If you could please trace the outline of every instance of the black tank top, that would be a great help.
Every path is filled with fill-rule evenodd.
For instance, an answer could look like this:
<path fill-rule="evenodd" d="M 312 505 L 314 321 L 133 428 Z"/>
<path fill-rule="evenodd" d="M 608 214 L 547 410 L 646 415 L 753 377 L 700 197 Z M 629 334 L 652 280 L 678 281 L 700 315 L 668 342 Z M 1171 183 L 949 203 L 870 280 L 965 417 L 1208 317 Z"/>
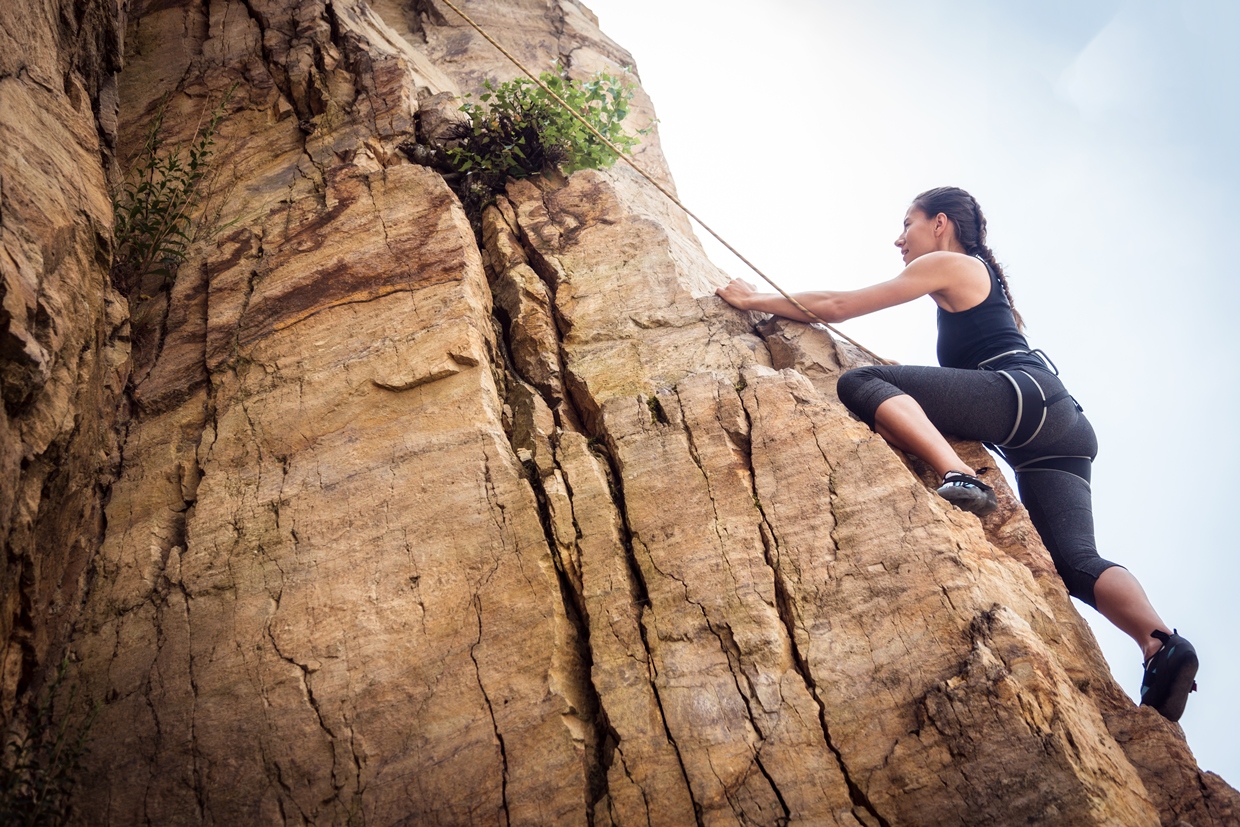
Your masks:
<path fill-rule="evenodd" d="M 939 363 L 944 367 L 967 369 L 977 369 L 979 362 L 1010 351 L 1030 349 L 1027 341 L 1017 328 L 1011 309 L 998 278 L 989 265 L 984 260 L 991 283 L 989 295 L 979 304 L 961 312 L 951 312 L 938 307 L 938 329 L 937 352 Z M 1022 355 L 1003 360 L 1005 368 L 1026 361 L 1034 367 L 1045 368 L 1036 357 Z"/>

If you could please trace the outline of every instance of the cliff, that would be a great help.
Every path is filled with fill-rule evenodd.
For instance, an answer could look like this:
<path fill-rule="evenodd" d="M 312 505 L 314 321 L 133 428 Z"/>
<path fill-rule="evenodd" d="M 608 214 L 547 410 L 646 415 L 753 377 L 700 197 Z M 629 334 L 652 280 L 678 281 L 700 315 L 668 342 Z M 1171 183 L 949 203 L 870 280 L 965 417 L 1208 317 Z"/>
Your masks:
<path fill-rule="evenodd" d="M 0 722 L 8 722 L 17 698 L 35 682 L 50 652 L 62 649 L 85 588 L 86 571 L 104 530 L 102 505 L 120 462 L 119 405 L 128 374 L 129 336 L 126 298 L 111 287 L 107 274 L 111 257 L 112 213 L 106 176 L 117 142 L 117 73 L 121 65 L 120 20 L 112 3 L 91 0 L 0 4 L 0 396 L 0 641 Z"/>
<path fill-rule="evenodd" d="M 1179 727 L 1133 705 L 1114 682 L 1019 504 L 1003 489 L 1000 509 L 982 521 L 945 506 L 911 463 L 847 414 L 834 395 L 834 377 L 860 358 L 819 330 L 738 314 L 712 295 L 726 277 L 706 259 L 685 218 L 627 167 L 514 182 L 474 229 L 439 171 L 410 162 L 409 143 L 430 141 L 462 93 L 517 70 L 436 0 L 162 0 L 130 8 L 117 87 L 121 20 L 105 2 L 63 0 L 59 12 L 22 0 L 4 9 L 5 37 L 38 45 L 36 62 L 2 48 L 4 337 L 4 713 L 38 689 L 63 648 L 84 707 L 101 703 L 74 808 L 80 824 L 840 824 L 1226 825 L 1240 821 L 1240 794 L 1196 767 Z M 217 150 L 227 196 L 215 233 L 197 242 L 176 274 L 111 289 L 108 181 L 134 156 L 165 92 L 169 136 L 189 141 L 203 114 L 232 88 Z M 632 63 L 573 0 L 471 3 L 467 10 L 535 68 L 558 61 L 576 76 Z M 635 156 L 671 184 L 654 134 Z M 649 124 L 654 111 L 639 90 L 634 126 Z"/>

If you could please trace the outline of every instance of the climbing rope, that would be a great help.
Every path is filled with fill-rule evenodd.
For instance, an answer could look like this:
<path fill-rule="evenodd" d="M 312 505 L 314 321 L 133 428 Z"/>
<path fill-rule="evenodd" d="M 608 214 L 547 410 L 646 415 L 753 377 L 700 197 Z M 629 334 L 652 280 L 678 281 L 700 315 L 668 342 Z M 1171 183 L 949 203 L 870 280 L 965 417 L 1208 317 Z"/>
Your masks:
<path fill-rule="evenodd" d="M 822 325 L 833 334 L 843 339 L 881 364 L 889 363 L 809 310 L 776 283 L 680 201 L 677 197 L 643 169 L 624 152 L 604 136 L 581 115 L 562 99 L 478 24 L 450 0 L 441 0 L 507 58 L 523 73 L 559 104 L 591 133 L 693 220 L 772 287 L 798 310 Z"/>

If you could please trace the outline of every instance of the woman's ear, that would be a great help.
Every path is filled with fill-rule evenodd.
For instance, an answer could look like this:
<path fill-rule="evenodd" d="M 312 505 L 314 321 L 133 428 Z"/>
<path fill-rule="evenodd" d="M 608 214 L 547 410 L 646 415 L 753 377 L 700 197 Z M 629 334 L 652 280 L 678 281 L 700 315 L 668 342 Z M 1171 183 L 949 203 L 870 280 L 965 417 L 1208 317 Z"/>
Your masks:
<path fill-rule="evenodd" d="M 954 226 L 950 218 L 944 213 L 940 212 L 935 216 L 933 230 L 935 238 L 942 238 L 946 236 L 950 233 L 954 235 Z"/>

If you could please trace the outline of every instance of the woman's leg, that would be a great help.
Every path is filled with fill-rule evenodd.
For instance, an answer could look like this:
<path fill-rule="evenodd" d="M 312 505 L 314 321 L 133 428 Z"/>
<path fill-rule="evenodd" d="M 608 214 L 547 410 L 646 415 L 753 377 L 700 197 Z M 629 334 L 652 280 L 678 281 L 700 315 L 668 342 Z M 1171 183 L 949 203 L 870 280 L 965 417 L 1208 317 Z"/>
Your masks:
<path fill-rule="evenodd" d="M 1123 567 L 1100 557 L 1096 549 L 1092 512 L 1092 493 L 1089 481 L 1073 474 L 1056 470 L 1029 470 L 1016 473 L 1021 498 L 1070 593 L 1093 606 L 1119 629 L 1134 639 L 1146 659 L 1160 648 L 1161 642 L 1151 635 L 1155 630 L 1172 631 L 1155 610 L 1137 579 Z M 1053 443 L 1036 452 L 1051 455 L 1088 457 L 1096 454 L 1097 444 L 1092 428 L 1081 415 L 1072 427 Z"/>
<path fill-rule="evenodd" d="M 1138 580 L 1124 568 L 1114 565 L 1101 573 L 1094 585 L 1094 597 L 1098 611 L 1119 628 L 1135 640 L 1142 649 L 1144 659 L 1149 659 L 1163 644 L 1151 634 L 1154 630 L 1171 631 L 1171 627 L 1164 622 L 1154 609 Z"/>
<path fill-rule="evenodd" d="M 875 413 L 875 430 L 892 446 L 915 455 L 932 466 L 940 478 L 953 470 L 975 476 L 975 470 L 960 458 L 940 432 L 929 419 L 918 402 L 909 395 L 892 396 L 880 404 Z"/>
<path fill-rule="evenodd" d="M 1137 642 L 1142 651 L 1145 668 L 1138 703 L 1151 706 L 1170 721 L 1178 721 L 1183 713 L 1190 693 L 1196 689 L 1195 677 L 1199 664 L 1198 656 L 1192 644 L 1173 630 L 1158 616 L 1136 578 L 1122 567 L 1114 566 L 1102 572 L 1093 588 L 1098 610 L 1114 624 Z"/>
<path fill-rule="evenodd" d="M 992 372 L 913 366 L 873 366 L 847 372 L 838 380 L 837 391 L 842 401 L 893 446 L 915 455 L 933 467 L 940 477 L 952 470 L 974 475 L 974 470 L 960 458 L 944 437 L 944 433 L 996 443 L 1007 436 L 1016 418 L 1016 396 L 1007 380 Z"/>

